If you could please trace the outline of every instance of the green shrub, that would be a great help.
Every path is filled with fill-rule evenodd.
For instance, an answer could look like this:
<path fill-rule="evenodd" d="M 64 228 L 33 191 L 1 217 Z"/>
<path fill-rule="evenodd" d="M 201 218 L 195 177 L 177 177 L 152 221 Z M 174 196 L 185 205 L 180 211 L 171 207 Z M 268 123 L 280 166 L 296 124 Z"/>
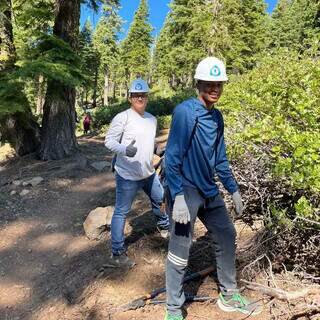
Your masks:
<path fill-rule="evenodd" d="M 152 114 L 157 117 L 161 117 L 171 115 L 173 110 L 176 105 L 180 103 L 194 94 L 194 90 L 186 90 L 174 94 L 170 97 L 164 98 L 159 97 L 159 91 L 150 94 L 149 101 L 147 106 L 146 111 Z M 97 110 L 94 115 L 94 123 L 95 127 L 99 128 L 104 125 L 109 124 L 113 118 L 116 114 L 129 108 L 129 102 L 123 101 L 123 102 L 104 107 Z M 167 118 L 163 118 L 159 121 L 163 124 L 166 123 L 165 125 L 168 126 L 169 120 L 163 120 Z"/>
<path fill-rule="evenodd" d="M 170 128 L 171 120 L 171 115 L 167 115 L 165 116 L 161 116 L 157 117 L 158 123 L 157 121 L 158 125 L 158 130 L 165 129 L 166 129 Z"/>
<path fill-rule="evenodd" d="M 319 88 L 320 80 L 320 61 L 294 53 L 284 52 L 274 56 L 268 56 L 257 68 L 246 74 L 235 78 L 225 87 L 225 91 L 219 104 L 225 116 L 227 134 L 229 142 L 230 152 L 233 159 L 240 159 L 244 153 L 250 153 L 257 158 L 261 157 L 268 158 L 266 164 L 266 175 L 270 174 L 271 178 L 278 181 L 295 202 L 286 204 L 293 207 L 296 215 L 318 220 L 317 211 L 320 205 L 320 92 Z M 279 210 L 283 216 L 284 211 Z M 297 196 L 298 192 L 303 196 Z M 292 215 L 291 211 L 288 215 Z"/>

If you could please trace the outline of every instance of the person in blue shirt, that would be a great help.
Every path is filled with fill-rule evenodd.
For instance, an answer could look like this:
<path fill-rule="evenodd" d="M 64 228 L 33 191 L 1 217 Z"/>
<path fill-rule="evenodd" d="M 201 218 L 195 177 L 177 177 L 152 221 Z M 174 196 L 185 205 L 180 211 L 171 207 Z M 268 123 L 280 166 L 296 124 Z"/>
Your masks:
<path fill-rule="evenodd" d="M 173 113 L 172 122 L 165 155 L 165 172 L 167 187 L 167 197 L 171 220 L 171 230 L 166 270 L 167 309 L 165 320 L 184 320 L 182 309 L 185 299 L 182 282 L 187 265 L 195 221 L 197 217 L 201 220 L 212 235 L 217 268 L 217 274 L 220 292 L 217 305 L 223 310 L 228 312 L 237 311 L 247 314 L 254 315 L 261 312 L 261 305 L 256 302 L 251 302 L 240 294 L 236 282 L 235 256 L 236 246 L 236 232 L 214 179 L 217 175 L 225 188 L 232 196 L 237 215 L 241 215 L 243 210 L 243 204 L 237 183 L 230 169 L 227 157 L 224 136 L 224 124 L 222 114 L 215 106 L 223 91 L 223 84 L 228 80 L 224 63 L 215 57 L 207 57 L 198 64 L 195 75 L 197 83 L 198 97 L 189 99 L 176 106 Z"/>

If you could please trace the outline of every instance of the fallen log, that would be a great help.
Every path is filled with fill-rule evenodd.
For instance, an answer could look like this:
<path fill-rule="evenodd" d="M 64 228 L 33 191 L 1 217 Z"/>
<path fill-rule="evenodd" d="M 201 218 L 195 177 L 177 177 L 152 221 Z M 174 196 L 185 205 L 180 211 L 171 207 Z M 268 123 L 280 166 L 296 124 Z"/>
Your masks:
<path fill-rule="evenodd" d="M 282 289 L 268 287 L 258 283 L 254 282 L 250 282 L 245 280 L 241 280 L 249 290 L 258 291 L 262 293 L 271 297 L 276 298 L 283 301 L 290 301 L 306 297 L 310 295 L 320 295 L 320 288 L 319 286 L 315 287 L 309 287 L 298 291 L 288 292 Z"/>

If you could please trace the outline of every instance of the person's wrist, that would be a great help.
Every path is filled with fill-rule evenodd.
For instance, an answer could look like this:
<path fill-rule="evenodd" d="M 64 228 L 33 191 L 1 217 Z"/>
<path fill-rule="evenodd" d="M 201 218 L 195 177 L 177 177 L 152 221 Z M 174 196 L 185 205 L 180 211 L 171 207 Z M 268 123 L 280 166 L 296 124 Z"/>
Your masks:
<path fill-rule="evenodd" d="M 126 146 L 121 144 L 120 144 L 119 148 L 120 150 L 119 154 L 120 153 L 124 155 L 126 154 Z"/>

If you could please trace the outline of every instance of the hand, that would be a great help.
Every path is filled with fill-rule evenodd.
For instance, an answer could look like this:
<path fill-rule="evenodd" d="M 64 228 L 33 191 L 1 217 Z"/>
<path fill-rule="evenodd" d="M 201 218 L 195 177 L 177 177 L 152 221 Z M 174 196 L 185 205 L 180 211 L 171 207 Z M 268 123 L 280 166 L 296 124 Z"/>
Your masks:
<path fill-rule="evenodd" d="M 129 157 L 133 157 L 135 156 L 137 152 L 137 148 L 135 147 L 134 146 L 135 142 L 136 142 L 134 138 L 131 143 L 126 147 L 126 155 Z"/>
<path fill-rule="evenodd" d="M 235 210 L 238 217 L 242 215 L 244 206 L 243 207 L 243 202 L 240 194 L 239 191 L 237 191 L 232 194 L 232 198 L 235 206 Z"/>
<path fill-rule="evenodd" d="M 185 198 L 183 194 L 181 195 L 177 195 L 175 198 L 174 204 L 173 207 L 172 219 L 177 222 L 183 224 L 187 224 L 190 220 L 190 215 L 189 210 L 185 201 Z"/>

